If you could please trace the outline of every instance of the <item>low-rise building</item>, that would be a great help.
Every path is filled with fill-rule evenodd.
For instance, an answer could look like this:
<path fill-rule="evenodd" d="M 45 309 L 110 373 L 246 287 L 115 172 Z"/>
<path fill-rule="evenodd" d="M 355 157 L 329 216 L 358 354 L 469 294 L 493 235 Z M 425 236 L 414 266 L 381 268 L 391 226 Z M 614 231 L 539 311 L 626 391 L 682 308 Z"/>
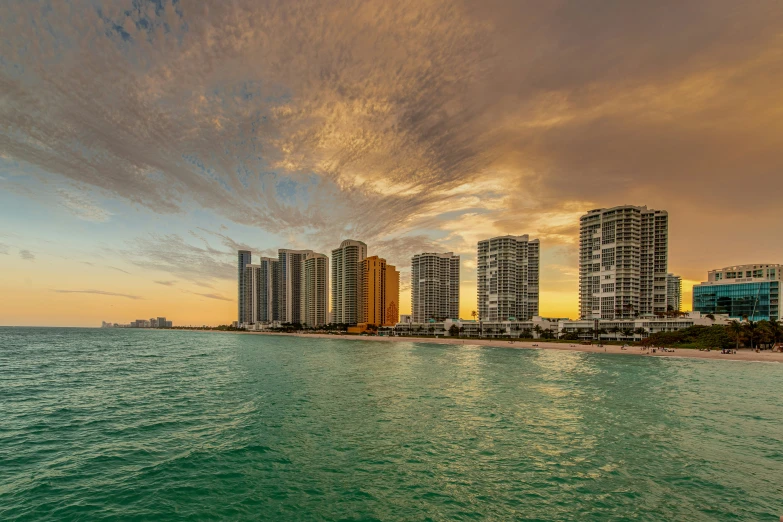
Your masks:
<path fill-rule="evenodd" d="M 639 341 L 655 333 L 676 331 L 695 326 L 711 326 L 717 324 L 727 324 L 732 320 L 726 315 L 716 315 L 712 317 L 696 312 L 691 312 L 680 317 L 668 318 L 608 319 L 587 319 L 577 320 L 534 317 L 529 321 L 492 321 L 448 320 L 440 322 L 416 323 L 397 323 L 392 334 L 400 336 L 452 336 L 452 325 L 457 327 L 458 336 L 488 338 L 492 339 L 515 338 L 552 339 L 574 337 L 581 340 L 596 340 Z"/>
<path fill-rule="evenodd" d="M 708 272 L 708 281 L 693 286 L 693 310 L 706 314 L 725 314 L 734 319 L 742 319 L 747 318 L 754 321 L 774 319 L 778 320 L 782 318 L 783 311 L 780 304 L 783 264 L 751 264 L 727 267 Z"/>

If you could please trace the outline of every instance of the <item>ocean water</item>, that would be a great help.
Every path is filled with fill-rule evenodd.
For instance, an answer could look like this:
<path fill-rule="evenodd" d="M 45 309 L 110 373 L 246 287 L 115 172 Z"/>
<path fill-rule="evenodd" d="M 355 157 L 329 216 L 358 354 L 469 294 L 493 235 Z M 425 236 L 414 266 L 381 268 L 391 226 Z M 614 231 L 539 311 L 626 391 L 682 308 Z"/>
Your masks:
<path fill-rule="evenodd" d="M 777 520 L 783 513 L 783 365 L 656 358 L 408 343 L 387 343 L 176 331 L 0 328 L 0 520 L 528 520 Z"/>

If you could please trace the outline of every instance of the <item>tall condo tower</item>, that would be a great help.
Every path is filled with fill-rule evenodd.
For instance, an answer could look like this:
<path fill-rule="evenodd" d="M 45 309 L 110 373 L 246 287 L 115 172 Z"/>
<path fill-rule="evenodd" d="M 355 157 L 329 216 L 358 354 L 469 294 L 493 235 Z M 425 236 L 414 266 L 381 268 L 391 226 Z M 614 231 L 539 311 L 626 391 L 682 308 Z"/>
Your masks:
<path fill-rule="evenodd" d="M 246 304 L 245 308 L 246 318 L 241 322 L 250 323 L 268 323 L 278 320 L 278 304 L 277 300 L 279 285 L 279 260 L 261 256 L 259 265 L 251 264 L 246 267 L 245 279 L 246 289 L 245 294 Z"/>
<path fill-rule="evenodd" d="M 328 281 L 329 263 L 326 255 L 312 252 L 307 254 L 302 262 L 301 284 L 300 317 L 303 324 L 312 327 L 326 325 L 328 318 L 328 294 L 329 288 Z"/>
<path fill-rule="evenodd" d="M 238 322 L 243 323 L 248 314 L 246 310 L 246 305 L 248 300 L 246 296 L 246 292 L 247 286 L 245 280 L 245 269 L 248 264 L 251 264 L 251 251 L 245 250 L 238 250 L 238 257 Z"/>
<path fill-rule="evenodd" d="M 278 290 L 278 316 L 280 321 L 284 323 L 301 323 L 301 313 L 302 263 L 307 255 L 313 253 L 311 250 L 302 250 L 280 249 L 278 253 L 279 271 Z"/>
<path fill-rule="evenodd" d="M 459 272 L 460 256 L 449 253 L 424 253 L 415 255 L 412 259 L 411 278 L 412 310 L 412 322 L 421 323 L 431 320 L 440 321 L 446 319 L 457 319 L 459 315 Z"/>
<path fill-rule="evenodd" d="M 360 241 L 346 240 L 341 243 L 339 248 L 332 250 L 332 322 L 337 323 L 356 324 L 360 321 L 362 302 L 363 304 L 361 274 L 362 262 L 367 256 L 367 245 Z"/>
<path fill-rule="evenodd" d="M 628 319 L 641 316 L 646 317 L 665 313 L 667 304 L 668 230 L 668 215 L 666 211 L 648 209 L 644 206 L 619 206 L 614 208 L 592 210 L 580 218 L 580 316 L 584 319 Z"/>
<path fill-rule="evenodd" d="M 673 311 L 681 311 L 682 307 L 682 280 L 680 276 L 672 274 L 667 274 L 666 282 L 667 280 L 667 310 L 671 309 Z"/>
<path fill-rule="evenodd" d="M 539 239 L 530 240 L 528 235 L 516 236 L 509 235 L 483 240 L 478 243 L 477 258 L 477 300 L 480 318 L 489 321 L 502 321 L 513 320 L 528 321 L 539 314 L 539 280 L 540 248 Z"/>
<path fill-rule="evenodd" d="M 366 257 L 362 262 L 362 292 L 363 300 L 360 318 L 360 322 L 382 326 L 394 326 L 399 320 L 399 273 L 394 266 L 387 264 L 386 260 L 377 256 Z"/>

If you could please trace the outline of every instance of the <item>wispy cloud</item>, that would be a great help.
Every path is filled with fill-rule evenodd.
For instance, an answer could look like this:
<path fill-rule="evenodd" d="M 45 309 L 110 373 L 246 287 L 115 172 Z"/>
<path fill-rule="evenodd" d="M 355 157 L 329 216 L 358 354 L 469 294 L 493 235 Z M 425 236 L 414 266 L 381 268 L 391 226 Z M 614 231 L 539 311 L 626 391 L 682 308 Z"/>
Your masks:
<path fill-rule="evenodd" d="M 233 299 L 222 296 L 218 294 L 210 293 L 204 293 L 190 292 L 191 294 L 196 295 L 207 298 L 212 299 L 224 301 L 233 301 Z"/>
<path fill-rule="evenodd" d="M 165 286 L 173 286 L 178 282 L 175 280 L 155 280 L 154 283 Z"/>
<path fill-rule="evenodd" d="M 107 264 L 106 268 L 120 272 L 127 274 L 131 274 L 131 273 L 123 269 L 118 268 L 113 266 L 108 266 Z"/>
<path fill-rule="evenodd" d="M 107 296 L 120 297 L 135 300 L 142 300 L 143 298 L 139 296 L 127 294 L 98 290 L 74 290 L 56 289 L 51 290 L 56 293 L 71 294 L 93 294 Z"/>
<path fill-rule="evenodd" d="M 10 252 L 9 246 L 5 244 L 1 243 L 0 244 L 0 255 L 8 255 Z"/>
<path fill-rule="evenodd" d="M 24 260 L 29 261 L 33 261 L 36 259 L 35 254 L 28 250 L 20 250 L 19 252 L 19 256 Z"/>
<path fill-rule="evenodd" d="M 101 222 L 108 221 L 112 213 L 96 204 L 85 195 L 72 190 L 60 189 L 57 192 L 60 199 L 60 204 L 77 217 L 86 221 Z"/>

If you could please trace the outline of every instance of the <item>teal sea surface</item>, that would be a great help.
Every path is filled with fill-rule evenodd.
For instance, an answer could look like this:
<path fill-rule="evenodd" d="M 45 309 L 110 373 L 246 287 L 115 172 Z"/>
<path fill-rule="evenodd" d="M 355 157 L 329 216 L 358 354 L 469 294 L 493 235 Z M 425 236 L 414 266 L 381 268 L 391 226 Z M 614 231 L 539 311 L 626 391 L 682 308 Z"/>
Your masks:
<path fill-rule="evenodd" d="M 0 520 L 529 520 L 778 520 L 783 513 L 783 365 L 444 345 L 178 331 L 29 328 L 0 328 Z"/>

